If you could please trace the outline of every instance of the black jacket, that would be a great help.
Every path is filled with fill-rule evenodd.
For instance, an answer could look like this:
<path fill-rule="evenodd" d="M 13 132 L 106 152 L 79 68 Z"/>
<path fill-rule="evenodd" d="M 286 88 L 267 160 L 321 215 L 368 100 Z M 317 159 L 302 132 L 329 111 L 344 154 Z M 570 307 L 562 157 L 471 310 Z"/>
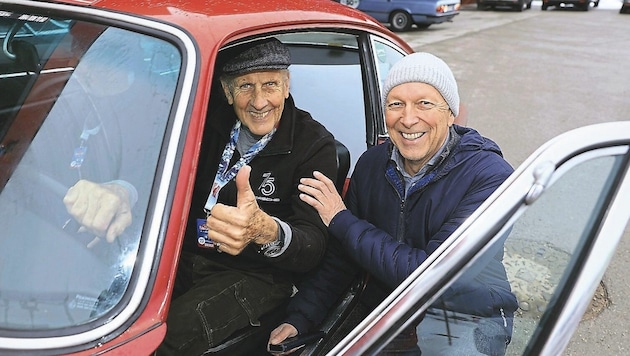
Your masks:
<path fill-rule="evenodd" d="M 220 262 L 227 267 L 245 271 L 266 273 L 291 278 L 293 272 L 304 272 L 314 268 L 323 256 L 328 235 L 325 227 L 315 209 L 299 199 L 297 186 L 301 177 L 312 177 L 312 173 L 315 169 L 330 177 L 336 176 L 336 151 L 334 137 L 319 123 L 312 118 L 309 113 L 296 108 L 291 95 L 286 101 L 278 129 L 269 143 L 249 164 L 252 168 L 250 178 L 250 183 L 261 209 L 271 216 L 278 218 L 291 226 L 293 236 L 290 244 L 283 254 L 274 258 L 268 258 L 258 251 L 258 245 L 251 243 L 238 257 L 197 247 L 196 219 L 206 217 L 203 208 L 216 173 L 219 159 L 228 140 L 230 132 L 237 118 L 232 107 L 226 103 L 208 115 L 200 157 L 184 246 L 186 250 L 201 254 Z M 236 187 L 233 179 L 220 192 L 218 202 L 228 205 L 236 206 Z M 236 149 L 229 166 L 231 167 L 240 156 Z"/>

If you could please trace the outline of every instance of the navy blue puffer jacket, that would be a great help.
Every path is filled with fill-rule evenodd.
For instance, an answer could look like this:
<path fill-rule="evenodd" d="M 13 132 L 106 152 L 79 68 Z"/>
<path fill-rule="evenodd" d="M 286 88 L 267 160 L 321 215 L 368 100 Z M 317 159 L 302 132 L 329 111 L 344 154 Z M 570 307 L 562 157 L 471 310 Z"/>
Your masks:
<path fill-rule="evenodd" d="M 377 303 L 407 277 L 486 200 L 514 170 L 504 159 L 498 146 L 471 128 L 453 126 L 459 140 L 445 160 L 412 187 L 405 198 L 403 179 L 391 159 L 392 143 L 388 141 L 366 151 L 357 162 L 345 200 L 348 209 L 338 213 L 330 223 L 329 232 L 342 245 L 341 251 L 335 250 L 336 243 L 331 245 L 318 272 L 300 286 L 300 291 L 290 303 L 288 321 L 302 333 L 319 324 L 329 308 L 343 291 L 354 274 L 353 265 L 368 271 L 372 278 L 362 298 L 370 304 Z M 509 317 L 517 307 L 516 298 L 511 292 L 501 260 L 501 250 L 479 274 L 465 284 L 452 287 L 444 296 L 449 309 L 484 316 L 493 316 L 501 308 Z"/>

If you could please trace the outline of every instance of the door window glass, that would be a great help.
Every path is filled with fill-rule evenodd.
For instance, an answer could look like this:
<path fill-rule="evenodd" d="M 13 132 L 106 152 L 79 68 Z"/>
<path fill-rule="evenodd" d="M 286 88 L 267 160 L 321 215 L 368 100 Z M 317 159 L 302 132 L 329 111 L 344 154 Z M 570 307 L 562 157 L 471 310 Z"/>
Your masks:
<path fill-rule="evenodd" d="M 284 34 L 277 37 L 289 46 L 292 64 L 289 68 L 291 75 L 291 93 L 294 98 L 297 107 L 309 112 L 314 118 L 321 123 L 342 143 L 349 149 L 351 158 L 351 175 L 354 164 L 362 152 L 367 148 L 366 139 L 366 121 L 362 67 L 358 47 L 357 36 L 348 34 L 317 32 L 311 33 Z"/>
<path fill-rule="evenodd" d="M 378 84 L 380 96 L 379 100 L 382 98 L 382 90 L 385 79 L 394 63 L 401 59 L 406 54 L 386 43 L 376 40 L 373 43 L 375 61 L 378 80 Z M 386 126 L 383 121 L 383 130 L 386 131 Z M 378 107 L 382 109 L 382 105 L 380 101 Z"/>
<path fill-rule="evenodd" d="M 3 230 L 0 243 L 0 328 L 20 331 L 65 329 L 94 321 L 115 307 L 125 293 L 136 258 L 160 154 L 173 101 L 181 60 L 178 49 L 163 40 L 118 28 L 67 19 L 31 15 L 21 16 L 0 17 L 0 37 L 6 42 L 0 57 L 0 178 L 0 224 Z M 107 211 L 107 206 L 95 197 L 96 187 L 107 187 L 129 197 L 129 209 Z M 75 213 L 87 217 L 95 211 L 103 212 L 104 229 L 86 228 L 71 213 L 72 202 L 76 202 Z M 106 236 L 111 220 L 127 212 L 130 219 L 117 231 L 118 237 L 108 243 Z M 79 180 L 93 185 L 76 186 Z"/>
<path fill-rule="evenodd" d="M 497 350 L 503 350 L 507 341 L 507 355 L 523 355 L 528 344 L 544 324 L 555 305 L 563 302 L 559 296 L 561 292 L 571 287 L 568 283 L 569 274 L 574 271 L 580 257 L 588 247 L 608 205 L 608 196 L 615 187 L 615 179 L 621 168 L 628 148 L 612 148 L 584 154 L 566 162 L 554 172 L 552 183 L 536 201 L 524 211 L 512 225 L 501 230 L 502 238 L 476 259 L 452 285 L 443 292 L 429 308 L 417 327 L 418 345 L 423 354 L 438 354 L 447 350 L 456 354 L 467 354 L 472 349 L 485 354 L 496 354 Z"/>

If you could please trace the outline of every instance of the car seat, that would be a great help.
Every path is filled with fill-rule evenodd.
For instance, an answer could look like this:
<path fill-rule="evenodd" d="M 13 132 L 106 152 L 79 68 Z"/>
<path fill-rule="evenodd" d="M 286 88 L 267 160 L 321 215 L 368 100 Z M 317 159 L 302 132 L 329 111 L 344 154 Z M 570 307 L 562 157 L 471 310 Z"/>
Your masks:
<path fill-rule="evenodd" d="M 343 144 L 337 140 L 335 140 L 336 145 L 337 159 L 337 176 L 335 182 L 336 187 L 340 195 L 343 196 L 345 195 L 347 177 L 350 167 L 350 153 L 347 147 Z"/>

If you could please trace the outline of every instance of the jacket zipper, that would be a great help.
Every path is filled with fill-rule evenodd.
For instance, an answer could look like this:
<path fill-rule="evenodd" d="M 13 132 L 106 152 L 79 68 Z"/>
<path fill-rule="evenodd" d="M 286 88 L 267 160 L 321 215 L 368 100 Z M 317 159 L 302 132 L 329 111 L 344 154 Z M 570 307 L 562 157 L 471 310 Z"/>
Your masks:
<path fill-rule="evenodd" d="M 400 204 L 399 219 L 398 224 L 399 228 L 397 234 L 397 241 L 399 242 L 403 242 L 404 240 L 405 233 L 404 214 L 406 199 L 402 197 Z"/>

